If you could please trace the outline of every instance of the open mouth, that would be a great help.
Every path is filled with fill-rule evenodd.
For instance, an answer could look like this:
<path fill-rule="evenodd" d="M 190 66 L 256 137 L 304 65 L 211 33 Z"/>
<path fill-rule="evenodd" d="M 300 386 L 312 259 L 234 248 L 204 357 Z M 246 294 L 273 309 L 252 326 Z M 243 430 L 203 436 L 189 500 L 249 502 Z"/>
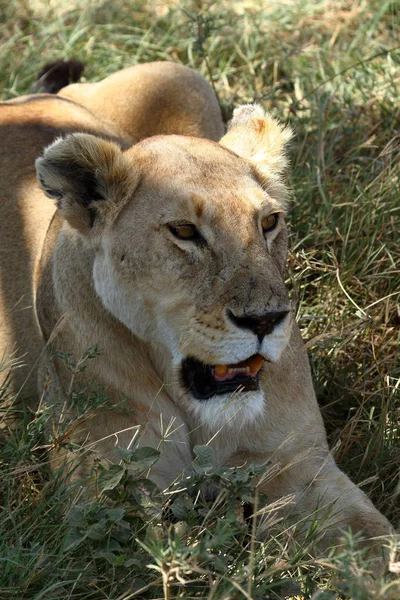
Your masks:
<path fill-rule="evenodd" d="M 207 365 L 193 358 L 186 358 L 182 363 L 182 368 L 181 372 L 183 381 L 185 385 L 195 398 L 199 400 L 206 400 L 216 395 L 231 393 L 238 391 L 254 391 L 259 390 L 259 374 L 262 366 L 265 360 L 261 355 L 255 354 L 249 358 L 236 364 L 220 365 Z"/>

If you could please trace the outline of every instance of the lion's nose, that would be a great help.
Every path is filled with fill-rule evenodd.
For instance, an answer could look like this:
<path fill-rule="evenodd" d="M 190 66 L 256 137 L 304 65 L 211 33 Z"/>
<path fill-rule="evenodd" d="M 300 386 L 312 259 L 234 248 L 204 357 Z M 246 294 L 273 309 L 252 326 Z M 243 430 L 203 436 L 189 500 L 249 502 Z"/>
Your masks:
<path fill-rule="evenodd" d="M 240 328 L 250 330 L 257 335 L 260 342 L 267 335 L 271 334 L 276 326 L 286 318 L 290 311 L 286 310 L 282 311 L 271 311 L 259 316 L 257 315 L 246 315 L 238 316 L 228 309 L 227 313 L 233 323 Z"/>

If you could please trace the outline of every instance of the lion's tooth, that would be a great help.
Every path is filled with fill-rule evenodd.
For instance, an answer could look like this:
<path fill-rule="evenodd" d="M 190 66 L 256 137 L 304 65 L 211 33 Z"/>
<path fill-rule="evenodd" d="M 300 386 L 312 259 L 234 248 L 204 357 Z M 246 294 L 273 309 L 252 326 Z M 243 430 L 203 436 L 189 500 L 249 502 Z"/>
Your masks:
<path fill-rule="evenodd" d="M 224 377 L 228 372 L 228 368 L 227 365 L 216 365 L 214 368 L 214 372 L 216 376 L 220 377 Z"/>
<path fill-rule="evenodd" d="M 232 378 L 236 375 L 243 373 L 247 376 L 255 376 L 258 372 L 263 364 L 264 360 L 260 355 L 256 355 L 245 361 L 240 362 L 242 363 L 237 363 L 237 365 L 215 365 L 213 368 L 213 376 L 220 380 L 228 377 Z"/>
<path fill-rule="evenodd" d="M 251 372 L 252 373 L 257 374 L 258 372 L 261 368 L 265 360 L 264 359 L 261 355 L 257 354 L 256 354 L 249 359 L 248 363 L 248 367 Z"/>

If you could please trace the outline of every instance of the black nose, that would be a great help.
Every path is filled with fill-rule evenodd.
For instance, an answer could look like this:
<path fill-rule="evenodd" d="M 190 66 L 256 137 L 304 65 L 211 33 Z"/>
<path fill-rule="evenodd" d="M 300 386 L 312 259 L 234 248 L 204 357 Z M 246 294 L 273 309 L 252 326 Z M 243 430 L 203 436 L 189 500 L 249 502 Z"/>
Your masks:
<path fill-rule="evenodd" d="M 264 337 L 264 336 L 272 333 L 276 325 L 282 322 L 289 313 L 289 311 L 272 311 L 259 316 L 248 316 L 250 315 L 237 316 L 230 310 L 228 310 L 228 315 L 232 322 L 240 328 L 250 330 L 257 335 L 260 343 Z"/>

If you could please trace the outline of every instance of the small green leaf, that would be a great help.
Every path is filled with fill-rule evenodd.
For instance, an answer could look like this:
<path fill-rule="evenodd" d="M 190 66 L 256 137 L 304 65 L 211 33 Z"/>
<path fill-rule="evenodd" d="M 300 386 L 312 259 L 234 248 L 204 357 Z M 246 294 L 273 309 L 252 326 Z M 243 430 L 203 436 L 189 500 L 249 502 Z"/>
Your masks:
<path fill-rule="evenodd" d="M 79 507 L 74 507 L 67 515 L 66 517 L 67 521 L 71 527 L 84 527 L 86 523 L 86 518 L 85 513 L 83 509 Z"/>
<path fill-rule="evenodd" d="M 335 600 L 338 598 L 338 594 L 335 592 L 331 590 L 321 590 L 316 592 L 312 597 L 316 600 Z"/>
<path fill-rule="evenodd" d="M 145 461 L 148 460 L 154 460 L 158 459 L 160 455 L 159 451 L 153 448 L 149 447 L 139 447 L 141 448 L 131 449 L 118 448 L 117 453 L 124 461 L 132 463 Z"/>
<path fill-rule="evenodd" d="M 147 506 L 153 504 L 159 498 L 160 492 L 156 484 L 148 479 L 141 478 L 137 478 L 129 484 L 128 489 L 133 498 L 138 505 L 143 506 Z"/>
<path fill-rule="evenodd" d="M 125 467 L 118 465 L 112 465 L 107 468 L 102 468 L 97 483 L 100 494 L 101 493 L 107 490 L 112 490 L 116 488 L 120 482 L 125 472 Z"/>
<path fill-rule="evenodd" d="M 270 465 L 268 461 L 263 463 L 257 464 L 253 464 L 249 465 L 249 471 L 251 475 L 258 476 L 262 475 Z"/>
<path fill-rule="evenodd" d="M 122 554 L 117 557 L 116 558 L 114 562 L 114 566 L 124 566 L 125 564 L 126 554 Z"/>
<path fill-rule="evenodd" d="M 127 528 L 122 528 L 123 523 L 122 522 L 120 526 L 117 530 L 113 530 L 112 534 L 112 538 L 117 541 L 123 544 L 127 542 L 131 536 L 131 531 L 128 523 L 125 524 L 129 527 Z"/>
<path fill-rule="evenodd" d="M 76 529 L 72 529 L 70 530 L 69 530 L 64 540 L 65 550 L 70 550 L 77 547 L 85 538 L 85 534 Z"/>
<path fill-rule="evenodd" d="M 108 509 L 106 514 L 109 521 L 113 522 L 114 523 L 119 523 L 124 516 L 125 512 L 124 508 L 119 507 L 121 508 L 112 508 Z"/>
<path fill-rule="evenodd" d="M 209 471 L 213 469 L 213 451 L 211 447 L 203 445 L 199 446 L 194 446 L 193 451 L 196 456 L 196 459 L 193 465 L 194 470 L 197 472 L 205 472 Z"/>
<path fill-rule="evenodd" d="M 95 558 L 103 558 L 108 561 L 111 565 L 115 565 L 115 564 L 119 557 L 117 557 L 114 553 L 107 551 L 103 550 L 99 550 L 94 553 Z"/>
<path fill-rule="evenodd" d="M 135 450 L 132 456 L 132 460 L 137 461 L 141 461 L 150 459 L 152 460 L 157 459 L 160 455 L 160 451 L 150 447 L 142 447 Z"/>
<path fill-rule="evenodd" d="M 135 566 L 139 569 L 143 569 L 143 565 L 139 560 L 134 558 L 129 558 L 131 559 L 126 559 L 124 562 L 124 566 L 127 567 Z"/>
<path fill-rule="evenodd" d="M 117 552 L 121 552 L 122 550 L 121 546 L 118 542 L 118 541 L 114 539 L 110 539 L 107 544 L 107 549 L 108 551 Z"/>
<path fill-rule="evenodd" d="M 127 449 L 119 447 L 116 449 L 116 453 L 118 456 L 120 458 L 126 462 L 130 462 L 132 456 L 135 450 L 131 449 Z"/>
<path fill-rule="evenodd" d="M 194 512 L 194 508 L 193 503 L 191 499 L 182 495 L 177 497 L 173 503 L 171 509 L 173 514 L 177 519 L 182 521 L 186 521 L 190 519 Z"/>
<path fill-rule="evenodd" d="M 117 452 L 122 459 L 129 467 L 129 472 L 133 474 L 144 471 L 152 466 L 158 459 L 160 455 L 159 451 L 150 447 L 135 448 L 137 449 L 128 450 L 119 448 Z"/>
<path fill-rule="evenodd" d="M 86 532 L 86 536 L 91 539 L 96 540 L 100 540 L 105 538 L 106 536 L 106 531 L 104 523 L 96 523 L 92 525 L 91 525 Z"/>

